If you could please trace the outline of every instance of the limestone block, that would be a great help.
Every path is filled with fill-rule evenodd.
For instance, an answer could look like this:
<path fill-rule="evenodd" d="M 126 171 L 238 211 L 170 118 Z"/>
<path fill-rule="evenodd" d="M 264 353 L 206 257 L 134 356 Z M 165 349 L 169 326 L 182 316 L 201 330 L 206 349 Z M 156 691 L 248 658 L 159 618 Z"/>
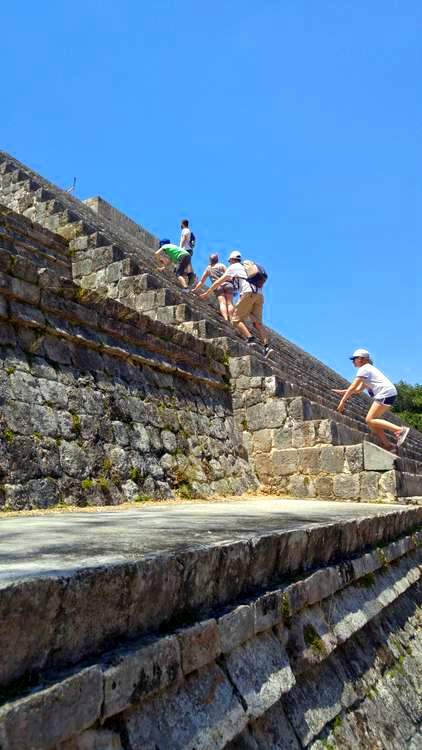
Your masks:
<path fill-rule="evenodd" d="M 229 681 L 221 669 L 214 665 L 191 674 L 179 689 L 170 690 L 140 704 L 140 706 L 123 714 L 121 719 L 127 738 L 128 746 L 148 750 L 159 748 L 175 750 L 223 750 L 229 742 L 245 728 L 247 721 L 246 715 Z"/>
<path fill-rule="evenodd" d="M 378 471 L 387 471 L 393 469 L 397 460 L 396 456 L 388 451 L 370 442 L 366 441 L 363 444 L 363 448 L 364 466 L 365 470 Z"/>
<path fill-rule="evenodd" d="M 254 625 L 255 633 L 259 633 L 270 629 L 282 621 L 282 598 L 283 594 L 282 590 L 275 590 L 267 593 L 257 598 L 254 604 Z"/>
<path fill-rule="evenodd" d="M 168 430 L 161 430 L 161 438 L 163 446 L 166 452 L 171 454 L 176 452 L 177 446 L 177 441 L 176 437 L 173 433 Z"/>
<path fill-rule="evenodd" d="M 376 500 L 379 496 L 379 480 L 382 475 L 376 472 L 363 471 L 360 475 L 360 496 L 361 500 Z"/>
<path fill-rule="evenodd" d="M 57 504 L 59 499 L 57 481 L 49 476 L 44 478 L 31 480 L 23 484 L 12 485 L 5 483 L 3 487 L 5 496 L 6 507 L 16 510 L 21 510 L 27 508 L 47 508 Z"/>
<path fill-rule="evenodd" d="M 272 430 L 272 441 L 273 439 L 272 447 L 277 450 L 281 449 L 287 449 L 292 447 L 292 429 L 286 424 L 281 428 Z"/>
<path fill-rule="evenodd" d="M 360 482 L 359 475 L 345 474 L 338 474 L 334 476 L 333 486 L 335 497 L 346 500 L 355 500 L 359 498 L 360 488 Z"/>
<path fill-rule="evenodd" d="M 272 430 L 268 429 L 263 429 L 254 432 L 252 436 L 253 442 L 253 452 L 268 453 L 272 450 Z"/>
<path fill-rule="evenodd" d="M 285 391 L 285 387 L 284 382 L 280 380 L 277 376 L 268 376 L 263 379 L 263 383 L 265 391 L 268 396 L 275 397 L 283 397 Z"/>
<path fill-rule="evenodd" d="M 91 726 L 99 718 L 102 700 L 102 673 L 100 667 L 94 666 L 83 670 L 64 680 L 15 702 L 5 704 L 0 710 L 0 741 L 2 750 L 22 750 L 27 747 L 33 750 L 45 750 L 81 732 Z"/>
<path fill-rule="evenodd" d="M 139 494 L 139 488 L 136 483 L 129 479 L 126 482 L 122 483 L 121 487 L 124 497 L 129 501 L 134 500 Z"/>
<path fill-rule="evenodd" d="M 322 471 L 335 474 L 343 472 L 344 462 L 344 457 L 345 449 L 341 446 L 327 446 L 321 448 L 321 461 L 320 466 Z"/>
<path fill-rule="evenodd" d="M 333 476 L 320 476 L 315 478 L 315 484 L 316 492 L 317 496 L 322 498 L 331 499 L 334 495 L 333 480 Z"/>
<path fill-rule="evenodd" d="M 226 667 L 232 681 L 242 697 L 249 718 L 257 718 L 263 714 L 280 699 L 283 694 L 289 691 L 296 681 L 291 669 L 286 652 L 278 639 L 272 634 L 263 633 L 234 650 L 231 654 L 225 657 Z"/>
<path fill-rule="evenodd" d="M 288 492 L 291 496 L 296 497 L 314 497 L 316 492 L 315 483 L 311 480 L 309 476 L 297 474 L 289 477 L 288 486 Z"/>
<path fill-rule="evenodd" d="M 254 431 L 269 428 L 279 428 L 284 424 L 287 414 L 285 402 L 281 399 L 273 399 L 263 404 L 260 403 L 246 409 L 246 417 L 249 431 Z"/>
<path fill-rule="evenodd" d="M 319 442 L 323 443 L 334 444 L 337 434 L 337 425 L 333 420 L 329 419 L 324 419 L 319 422 L 317 436 Z"/>
<path fill-rule="evenodd" d="M 123 711 L 132 704 L 143 700 L 154 693 L 180 683 L 183 678 L 179 643 L 175 635 L 154 640 L 146 641 L 138 647 L 115 654 L 111 665 L 104 670 L 104 702 L 102 712 L 103 719 Z"/>
<path fill-rule="evenodd" d="M 283 703 L 289 722 L 293 725 L 295 732 L 299 739 L 302 747 L 310 747 L 311 740 L 320 733 L 323 728 L 341 712 L 342 682 L 328 661 L 322 663 L 314 679 L 300 680 L 284 698 Z"/>
<path fill-rule="evenodd" d="M 300 449 L 298 449 L 298 457 L 299 467 L 302 472 L 309 474 L 316 474 L 320 472 L 321 458 L 321 449 L 318 445 L 317 447 L 311 447 Z"/>
<path fill-rule="evenodd" d="M 398 484 L 396 472 L 393 470 L 384 472 L 379 480 L 379 496 L 390 499 L 395 499 L 398 494 Z"/>
<path fill-rule="evenodd" d="M 253 458 L 254 468 L 256 473 L 259 480 L 265 483 L 268 480 L 272 478 L 274 471 L 273 461 L 272 459 L 273 454 L 266 454 L 260 453 L 256 454 Z"/>
<path fill-rule="evenodd" d="M 352 473 L 362 472 L 364 468 L 363 463 L 363 449 L 362 445 L 353 445 L 345 447 L 345 470 L 346 472 L 350 471 Z"/>
<path fill-rule="evenodd" d="M 254 608 L 248 605 L 242 605 L 221 616 L 217 621 L 220 636 L 221 648 L 223 653 L 229 653 L 244 642 L 253 637 L 254 633 Z"/>
<path fill-rule="evenodd" d="M 337 592 L 342 586 L 342 580 L 337 566 L 334 566 L 321 569 L 304 579 L 302 583 L 304 590 L 304 598 L 309 606 L 318 603 Z"/>
<path fill-rule="evenodd" d="M 75 441 L 71 442 L 62 441 L 59 447 L 60 461 L 63 471 L 71 476 L 82 479 L 87 477 L 90 471 L 90 462 L 86 450 L 80 447 Z"/>
<path fill-rule="evenodd" d="M 182 668 L 185 675 L 213 661 L 221 652 L 221 645 L 218 627 L 215 619 L 209 619 L 193 626 L 176 632 L 180 647 Z"/>
<path fill-rule="evenodd" d="M 314 446 L 315 442 L 315 424 L 311 421 L 296 424 L 292 430 L 292 446 L 297 448 Z"/>
<path fill-rule="evenodd" d="M 272 473 L 276 476 L 293 474 L 297 470 L 299 462 L 299 452 L 295 449 L 291 449 L 289 450 L 273 450 L 271 454 L 271 461 Z"/>
<path fill-rule="evenodd" d="M 322 610 L 317 604 L 312 607 L 306 608 L 299 614 L 295 616 L 290 629 L 288 647 L 290 660 L 296 675 L 314 666 L 324 660 L 337 647 L 337 639 L 330 629 L 325 618 Z"/>
<path fill-rule="evenodd" d="M 57 437 L 58 433 L 58 425 L 57 412 L 49 406 L 44 406 L 34 403 L 31 404 L 29 409 L 31 422 L 33 426 L 33 430 L 39 432 L 43 435 L 53 437 Z"/>

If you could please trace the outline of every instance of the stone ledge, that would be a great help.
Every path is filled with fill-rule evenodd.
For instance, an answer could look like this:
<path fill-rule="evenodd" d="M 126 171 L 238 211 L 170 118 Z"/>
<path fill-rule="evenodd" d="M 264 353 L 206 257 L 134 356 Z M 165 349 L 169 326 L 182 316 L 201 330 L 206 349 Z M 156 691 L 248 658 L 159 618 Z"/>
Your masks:
<path fill-rule="evenodd" d="M 333 602 L 305 603 L 289 621 L 275 628 L 273 620 L 267 622 L 268 628 L 225 653 L 217 666 L 214 662 L 219 653 L 215 620 L 204 621 L 174 636 L 152 639 L 123 652 L 110 653 L 103 661 L 11 703 L 5 704 L 0 710 L 0 736 L 3 750 L 20 750 L 24 747 L 40 750 L 70 739 L 95 723 L 125 712 L 121 717 L 130 734 L 146 741 L 157 732 L 171 742 L 174 713 L 187 710 L 193 700 L 197 710 L 185 726 L 189 736 L 197 721 L 209 734 L 206 747 L 220 749 L 252 719 L 259 718 L 294 688 L 297 678 L 303 671 L 325 661 L 334 650 L 360 630 L 418 581 L 421 573 L 413 548 L 422 538 L 420 534 L 393 542 L 378 557 L 382 564 L 379 574 L 361 586 L 349 576 L 342 592 L 330 585 L 323 593 L 334 590 Z M 185 652 L 189 641 L 189 653 L 197 652 L 198 638 L 202 641 L 200 660 L 190 660 L 187 671 L 195 670 L 183 679 L 178 641 Z M 207 654 L 203 647 L 211 639 L 215 644 Z M 356 566 L 361 574 L 369 566 Z M 392 560 L 400 562 L 390 567 Z M 233 710 L 237 719 L 233 723 Z"/>
<path fill-rule="evenodd" d="M 270 628 L 321 597 L 327 597 L 350 582 L 382 566 L 386 557 L 391 561 L 420 544 L 421 532 L 415 532 L 410 539 L 397 540 L 398 536 L 411 532 L 422 520 L 422 508 L 399 510 L 383 516 L 335 524 L 306 531 L 282 532 L 228 545 L 218 545 L 177 555 L 170 554 L 124 565 L 111 566 L 103 570 L 88 570 L 64 579 L 52 577 L 15 583 L 0 590 L 0 620 L 12 622 L 12 630 L 0 635 L 1 664 L 0 685 L 6 685 L 35 671 L 63 667 L 99 653 L 113 640 L 137 637 L 157 629 L 192 609 L 224 607 L 246 595 L 251 586 L 269 587 L 273 580 L 291 574 L 305 574 L 306 569 L 323 565 L 341 557 L 343 562 L 327 573 L 327 585 L 321 583 L 322 572 L 317 571 L 304 580 L 277 589 L 276 597 L 265 595 L 252 604 L 253 632 L 260 632 L 263 626 L 263 612 L 267 618 L 266 623 Z M 238 622 L 231 643 L 227 635 L 227 622 L 221 613 L 218 628 L 222 650 L 239 645 L 251 635 L 251 613 L 247 611 L 245 624 Z M 381 553 L 374 551 L 355 558 L 369 543 L 374 546 L 389 539 L 394 542 Z M 139 599 L 152 604 L 139 608 L 135 604 Z M 102 618 L 94 618 L 96 606 L 101 607 Z M 70 611 L 78 613 L 77 619 L 68 617 Z M 46 622 L 44 611 L 52 612 Z M 119 602 L 129 602 L 123 610 Z M 236 603 L 237 618 L 242 616 Z"/>

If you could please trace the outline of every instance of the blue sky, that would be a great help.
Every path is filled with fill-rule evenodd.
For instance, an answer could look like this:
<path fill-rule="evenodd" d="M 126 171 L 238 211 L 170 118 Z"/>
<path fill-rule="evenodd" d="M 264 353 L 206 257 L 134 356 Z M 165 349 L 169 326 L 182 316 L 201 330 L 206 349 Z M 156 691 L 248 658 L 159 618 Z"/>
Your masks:
<path fill-rule="evenodd" d="M 225 255 L 234 248 L 264 264 L 271 275 L 266 288 L 266 321 L 275 329 L 349 378 L 354 374 L 346 356 L 359 345 L 371 349 L 380 368 L 393 379 L 422 382 L 421 328 L 422 230 L 421 192 L 422 166 L 422 4 L 414 0 L 319 0 L 215 0 L 207 3 L 194 0 L 158 0 L 154 2 L 95 0 L 35 3 L 7 4 L 3 9 L 1 147 L 64 188 L 77 176 L 77 197 L 101 195 L 157 235 L 178 239 L 179 218 L 189 217 L 199 242 L 194 260 L 201 271 L 211 250 Z"/>

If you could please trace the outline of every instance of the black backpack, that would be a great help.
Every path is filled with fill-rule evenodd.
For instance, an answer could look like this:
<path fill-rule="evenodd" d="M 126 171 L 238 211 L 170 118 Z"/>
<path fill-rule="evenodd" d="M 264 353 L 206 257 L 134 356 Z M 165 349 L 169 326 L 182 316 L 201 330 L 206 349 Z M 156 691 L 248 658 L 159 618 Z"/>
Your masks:
<path fill-rule="evenodd" d="M 259 289 L 263 287 L 268 278 L 268 275 L 264 267 L 252 261 L 248 260 L 243 260 L 242 264 L 245 269 L 247 275 L 247 279 L 250 284 L 257 289 Z"/>
<path fill-rule="evenodd" d="M 195 248 L 196 242 L 196 238 L 193 232 L 191 230 L 190 235 L 189 248 L 191 252 L 190 254 L 192 255 L 193 253 L 193 249 Z"/>

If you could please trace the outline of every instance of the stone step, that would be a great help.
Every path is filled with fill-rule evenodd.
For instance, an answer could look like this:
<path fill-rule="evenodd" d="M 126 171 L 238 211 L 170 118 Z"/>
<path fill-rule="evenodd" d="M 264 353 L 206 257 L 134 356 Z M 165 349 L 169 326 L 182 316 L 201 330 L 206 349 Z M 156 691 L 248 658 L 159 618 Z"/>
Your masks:
<path fill-rule="evenodd" d="M 213 322 L 207 319 L 202 319 L 198 320 L 181 323 L 180 327 L 187 332 L 199 338 L 207 340 L 219 337 L 221 334 L 220 328 Z"/>
<path fill-rule="evenodd" d="M 192 310 L 191 306 L 182 303 L 177 305 L 171 305 L 154 310 L 147 313 L 149 316 L 158 321 L 172 325 L 177 325 L 182 328 L 182 324 L 194 320 L 194 316 L 199 314 Z"/>
<path fill-rule="evenodd" d="M 110 263 L 103 265 L 103 254 L 99 259 L 99 264 L 104 266 L 103 267 L 86 275 L 80 276 L 78 280 L 82 287 L 93 290 L 106 288 L 106 294 L 112 298 L 118 299 L 126 304 L 126 300 L 131 297 L 131 291 L 138 280 L 142 278 L 143 274 L 139 274 L 140 269 L 138 263 L 130 257 L 125 257 L 124 259 L 111 261 Z M 81 261 L 77 266 L 77 270 L 84 270 L 96 264 L 96 258 L 91 264 L 91 259 L 87 258 L 86 261 Z M 114 251 L 111 249 L 109 255 L 110 259 L 114 255 Z M 130 286 L 123 284 L 127 281 L 131 281 Z"/>
<path fill-rule="evenodd" d="M 135 309 L 140 312 L 147 312 L 152 310 L 156 311 L 167 306 L 174 306 L 180 304 L 178 295 L 168 288 L 160 288 L 162 289 L 151 290 L 120 298 L 121 302 Z"/>
<path fill-rule="evenodd" d="M 422 474 L 402 472 L 397 468 L 398 461 L 395 456 L 371 443 L 365 442 L 358 445 L 335 445 L 280 449 L 256 454 L 254 460 L 257 476 L 264 485 L 286 491 L 290 494 L 344 500 L 373 500 L 392 501 L 397 497 L 404 499 L 422 495 Z"/>
<path fill-rule="evenodd" d="M 74 279 L 80 279 L 93 273 L 108 267 L 112 263 L 123 260 L 125 256 L 123 249 L 116 245 L 110 245 L 98 248 L 86 250 L 78 252 L 73 251 L 72 263 L 73 275 Z"/>

